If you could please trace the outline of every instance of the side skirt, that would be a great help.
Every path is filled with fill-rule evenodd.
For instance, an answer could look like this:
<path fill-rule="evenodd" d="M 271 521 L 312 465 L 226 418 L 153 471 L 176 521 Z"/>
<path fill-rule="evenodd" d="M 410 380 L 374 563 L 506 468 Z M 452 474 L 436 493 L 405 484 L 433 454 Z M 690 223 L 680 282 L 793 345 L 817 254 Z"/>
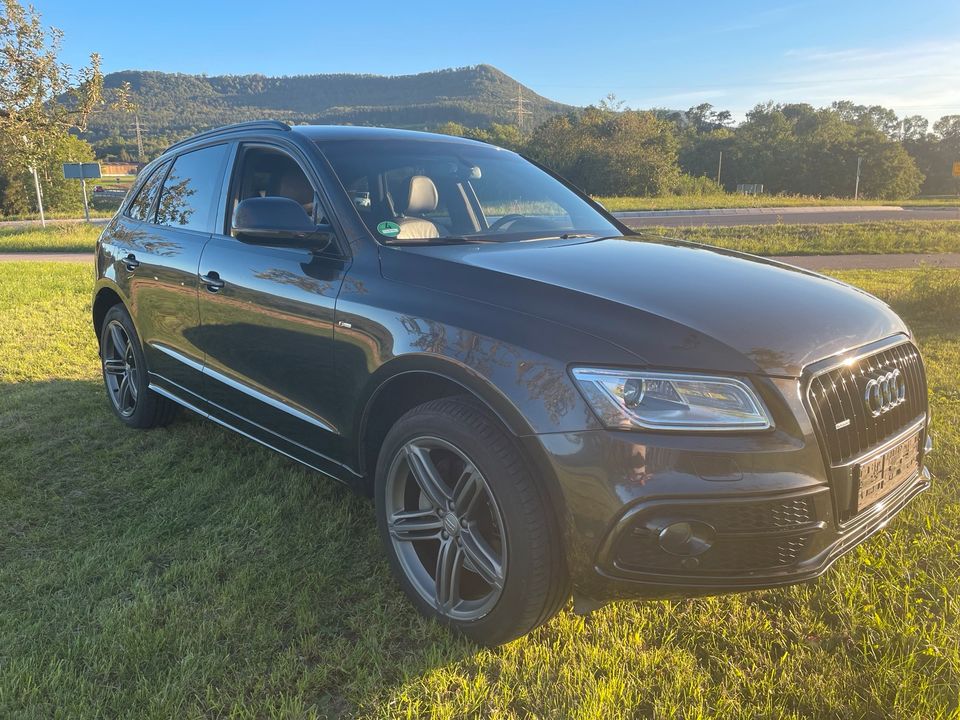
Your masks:
<path fill-rule="evenodd" d="M 355 478 L 347 479 L 330 472 L 288 452 L 225 421 L 210 414 L 155 383 L 151 382 L 147 387 L 152 391 L 188 409 L 206 419 L 214 422 L 248 439 L 252 440 L 321 474 L 354 489 L 356 485 Z"/>

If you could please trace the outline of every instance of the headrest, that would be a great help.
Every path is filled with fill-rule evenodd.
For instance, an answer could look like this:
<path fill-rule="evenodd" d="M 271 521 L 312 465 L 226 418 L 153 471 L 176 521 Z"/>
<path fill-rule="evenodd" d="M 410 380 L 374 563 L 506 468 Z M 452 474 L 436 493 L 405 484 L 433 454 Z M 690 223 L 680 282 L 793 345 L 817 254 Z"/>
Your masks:
<path fill-rule="evenodd" d="M 436 186 L 430 178 L 420 175 L 414 175 L 407 181 L 406 204 L 404 214 L 418 214 L 432 212 L 438 207 L 438 192 Z"/>
<path fill-rule="evenodd" d="M 313 190 L 309 183 L 300 170 L 297 167 L 295 171 L 289 171 L 281 175 L 275 195 L 291 198 L 304 205 L 313 202 Z"/>

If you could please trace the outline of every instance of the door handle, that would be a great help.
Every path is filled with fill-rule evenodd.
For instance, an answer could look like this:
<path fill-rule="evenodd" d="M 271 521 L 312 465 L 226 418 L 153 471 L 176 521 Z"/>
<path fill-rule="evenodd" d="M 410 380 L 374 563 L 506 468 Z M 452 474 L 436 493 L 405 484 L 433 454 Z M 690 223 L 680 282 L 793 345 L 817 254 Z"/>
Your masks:
<path fill-rule="evenodd" d="M 138 261 L 133 253 L 128 253 L 126 257 L 122 259 L 122 262 L 128 271 L 132 272 L 140 265 L 140 261 Z"/>
<path fill-rule="evenodd" d="M 215 293 L 222 289 L 225 285 L 224 281 L 220 279 L 219 273 L 211 271 L 206 274 L 200 276 L 200 280 L 209 292 Z"/>

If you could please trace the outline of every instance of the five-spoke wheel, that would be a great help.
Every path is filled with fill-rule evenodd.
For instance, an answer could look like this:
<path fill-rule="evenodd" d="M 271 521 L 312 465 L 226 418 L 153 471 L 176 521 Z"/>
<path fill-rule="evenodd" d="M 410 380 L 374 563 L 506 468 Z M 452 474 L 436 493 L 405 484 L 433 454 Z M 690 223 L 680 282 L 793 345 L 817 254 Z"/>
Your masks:
<path fill-rule="evenodd" d="M 136 411 L 139 384 L 138 369 L 132 343 L 121 321 L 114 319 L 106 325 L 105 341 L 101 350 L 104 376 L 107 392 L 117 412 L 123 417 L 130 417 Z"/>
<path fill-rule="evenodd" d="M 112 408 L 117 417 L 126 425 L 137 428 L 148 428 L 166 425 L 173 419 L 178 407 L 176 403 L 154 392 L 149 388 L 147 364 L 132 319 L 123 304 L 116 304 L 106 312 L 100 330 L 100 349 L 104 385 Z"/>
<path fill-rule="evenodd" d="M 451 618 L 469 620 L 482 617 L 495 605 L 503 589 L 506 571 L 507 543 L 501 511 L 483 476 L 462 450 L 441 438 L 425 436 L 410 439 L 395 456 L 388 473 L 384 505 L 391 542 L 407 576 L 424 599 L 440 612 Z"/>
<path fill-rule="evenodd" d="M 390 563 L 401 585 L 421 612 L 437 619 L 481 644 L 496 645 L 523 634 L 550 618 L 568 598 L 569 588 L 558 521 L 543 486 L 535 480 L 514 436 L 482 405 L 471 397 L 458 396 L 429 401 L 403 414 L 385 435 L 379 455 L 375 489 L 379 527 Z"/>

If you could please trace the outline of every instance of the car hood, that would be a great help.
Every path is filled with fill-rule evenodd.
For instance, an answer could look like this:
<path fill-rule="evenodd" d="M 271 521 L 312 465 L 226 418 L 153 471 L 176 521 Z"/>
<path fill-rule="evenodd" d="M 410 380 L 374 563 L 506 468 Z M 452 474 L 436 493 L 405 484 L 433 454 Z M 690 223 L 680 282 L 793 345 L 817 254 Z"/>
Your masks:
<path fill-rule="evenodd" d="M 587 241 L 542 241 L 526 243 L 385 247 L 380 257 L 385 277 L 418 284 L 559 322 L 616 344 L 636 354 L 643 364 L 666 368 L 752 373 L 796 377 L 808 363 L 899 333 L 910 334 L 904 323 L 887 305 L 864 292 L 829 278 L 765 259 L 681 241 L 641 238 L 617 238 Z M 603 362 L 584 347 L 584 357 L 572 361 Z"/>

